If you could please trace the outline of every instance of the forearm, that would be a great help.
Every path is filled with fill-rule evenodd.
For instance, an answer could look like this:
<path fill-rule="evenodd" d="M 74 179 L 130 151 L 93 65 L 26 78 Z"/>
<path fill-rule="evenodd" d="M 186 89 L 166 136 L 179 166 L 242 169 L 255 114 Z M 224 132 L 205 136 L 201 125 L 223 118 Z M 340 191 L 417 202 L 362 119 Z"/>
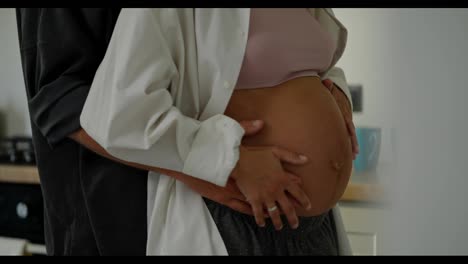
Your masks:
<path fill-rule="evenodd" d="M 152 171 L 172 177 L 178 180 L 183 181 L 187 179 L 192 177 L 183 173 L 156 167 L 148 166 L 147 165 L 130 162 L 119 159 L 111 155 L 101 146 L 82 129 L 79 130 L 71 134 L 69 137 L 80 144 L 92 151 L 102 156 L 112 160 L 129 166 L 148 171 Z"/>
<path fill-rule="evenodd" d="M 117 158 L 111 155 L 82 129 L 81 129 L 68 136 L 70 138 L 99 155 L 120 163 L 143 170 L 159 172 L 180 181 L 202 196 L 227 206 L 242 213 L 252 215 L 252 212 L 249 204 L 245 200 L 244 196 L 239 191 L 237 185 L 234 184 L 232 180 L 228 181 L 227 187 L 221 187 L 211 183 L 185 174 L 180 172 L 145 165 L 126 161 Z"/>

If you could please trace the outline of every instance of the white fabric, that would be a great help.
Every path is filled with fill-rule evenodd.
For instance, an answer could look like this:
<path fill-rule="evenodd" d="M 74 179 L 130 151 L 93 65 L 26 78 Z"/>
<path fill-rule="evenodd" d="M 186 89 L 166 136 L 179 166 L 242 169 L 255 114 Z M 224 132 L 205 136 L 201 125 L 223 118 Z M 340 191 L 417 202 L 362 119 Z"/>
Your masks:
<path fill-rule="evenodd" d="M 29 242 L 23 239 L 10 238 L 6 237 L 0 237 L 0 256 L 21 256 L 25 255 L 25 250 L 28 243 Z"/>
<path fill-rule="evenodd" d="M 221 186 L 225 185 L 231 171 L 237 162 L 239 154 L 238 149 L 244 130 L 237 122 L 223 114 L 233 91 L 240 69 L 246 45 L 250 9 L 122 9 L 106 54 L 96 74 L 81 116 L 81 124 L 85 131 L 111 154 L 120 159 L 181 172 Z M 181 183 L 167 176 L 150 173 L 148 183 L 148 233 L 147 254 L 167 255 L 226 255 L 227 251 L 214 222 L 201 196 Z M 330 10 L 316 9 L 311 11 L 332 35 L 338 46 L 331 68 L 342 54 L 346 41 L 346 30 L 333 16 Z M 329 76 L 336 83 L 349 95 L 344 77 L 342 73 Z M 346 234 L 339 234 L 340 239 L 346 239 Z M 325 74 L 338 71 L 328 69 Z"/>

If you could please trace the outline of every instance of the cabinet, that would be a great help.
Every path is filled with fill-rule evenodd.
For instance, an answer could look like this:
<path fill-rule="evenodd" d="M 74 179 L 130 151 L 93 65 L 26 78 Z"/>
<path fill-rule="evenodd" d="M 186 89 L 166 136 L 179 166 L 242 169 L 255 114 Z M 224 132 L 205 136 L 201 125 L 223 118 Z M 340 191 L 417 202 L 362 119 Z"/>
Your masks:
<path fill-rule="evenodd" d="M 384 191 L 382 187 L 376 184 L 361 183 L 355 182 L 351 182 L 348 186 L 340 202 L 341 213 L 343 218 L 344 223 L 353 251 L 354 255 L 375 255 L 379 254 L 382 243 L 383 236 L 381 230 L 381 225 L 383 218 L 384 209 L 377 206 L 369 206 L 369 204 L 375 204 L 382 200 Z M 0 182 L 4 182 L 28 184 L 40 184 L 37 169 L 36 167 L 28 166 L 16 166 L 0 165 Z"/>
<path fill-rule="evenodd" d="M 345 227 L 354 255 L 377 255 L 382 254 L 382 248 L 385 242 L 384 236 L 385 232 L 384 217 L 388 210 L 384 205 L 371 205 L 363 203 L 355 203 L 341 202 L 340 205 L 341 213 Z"/>
<path fill-rule="evenodd" d="M 0 255 L 46 255 L 46 249 L 43 244 L 44 240 L 43 233 L 43 209 L 41 189 L 40 190 L 37 168 L 33 166 L 24 166 L 0 165 L 0 235 L 5 237 L 0 237 Z"/>

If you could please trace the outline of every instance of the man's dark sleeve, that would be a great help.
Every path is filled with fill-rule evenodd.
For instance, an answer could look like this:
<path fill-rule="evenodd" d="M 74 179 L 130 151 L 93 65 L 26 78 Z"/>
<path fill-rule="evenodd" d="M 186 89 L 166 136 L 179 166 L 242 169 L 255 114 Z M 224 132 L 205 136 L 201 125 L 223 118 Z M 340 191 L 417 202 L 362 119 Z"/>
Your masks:
<path fill-rule="evenodd" d="M 17 16 L 18 30 L 23 71 L 27 91 L 30 116 L 33 122 L 47 140 L 51 147 L 55 146 L 72 133 L 80 128 L 79 117 L 95 73 L 104 55 L 118 15 L 118 10 L 102 9 L 42 8 L 17 9 Z"/>

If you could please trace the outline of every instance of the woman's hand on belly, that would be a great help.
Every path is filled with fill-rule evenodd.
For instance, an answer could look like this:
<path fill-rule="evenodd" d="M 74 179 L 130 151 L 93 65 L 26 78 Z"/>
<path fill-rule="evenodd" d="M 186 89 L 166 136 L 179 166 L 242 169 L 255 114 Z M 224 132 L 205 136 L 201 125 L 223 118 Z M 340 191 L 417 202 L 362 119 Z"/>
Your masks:
<path fill-rule="evenodd" d="M 357 138 L 355 131 L 355 127 L 353 122 L 351 105 L 347 97 L 342 90 L 337 87 L 329 78 L 323 81 L 324 86 L 327 87 L 333 96 L 342 113 L 351 142 L 352 149 L 353 155 L 354 160 L 359 153 L 359 148 Z"/>
<path fill-rule="evenodd" d="M 178 175 L 177 179 L 185 184 L 193 190 L 202 196 L 209 199 L 226 206 L 236 211 L 249 215 L 253 215 L 252 207 L 240 190 L 236 183 L 232 177 L 228 180 L 227 185 L 223 187 L 186 175 Z M 262 130 L 264 126 L 264 122 L 260 120 L 256 120 L 252 121 L 239 121 L 240 125 L 245 129 L 244 138 L 255 135 Z M 301 184 L 301 178 L 292 174 L 288 174 L 294 182 Z M 282 150 L 283 156 L 287 155 L 291 161 L 296 155 L 293 153 Z M 296 200 L 291 199 L 295 206 L 300 207 Z M 299 164 L 304 162 L 299 160 L 291 163 Z M 268 213 L 264 213 L 265 217 L 269 217 Z"/>
<path fill-rule="evenodd" d="M 270 208 L 268 212 L 274 225 L 277 230 L 281 229 L 283 225 L 280 216 L 280 209 L 286 216 L 291 227 L 297 228 L 299 223 L 295 208 L 295 203 L 287 196 L 289 195 L 296 200 L 306 209 L 311 208 L 311 202 L 299 183 L 296 176 L 290 174 L 283 169 L 282 162 L 295 165 L 302 165 L 307 162 L 307 158 L 278 147 L 267 147 L 259 146 L 253 147 L 241 146 L 239 160 L 231 175 L 251 206 L 258 226 L 265 226 L 264 208 Z"/>

